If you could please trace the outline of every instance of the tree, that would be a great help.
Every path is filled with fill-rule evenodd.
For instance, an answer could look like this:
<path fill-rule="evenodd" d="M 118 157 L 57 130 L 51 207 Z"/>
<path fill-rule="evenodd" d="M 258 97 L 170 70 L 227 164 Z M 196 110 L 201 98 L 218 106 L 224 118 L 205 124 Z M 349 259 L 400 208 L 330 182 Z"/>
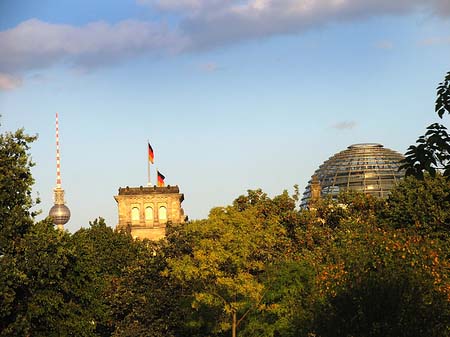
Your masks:
<path fill-rule="evenodd" d="M 31 188 L 34 182 L 31 172 L 31 167 L 35 166 L 31 160 L 28 152 L 30 148 L 30 143 L 37 139 L 36 137 L 25 134 L 23 128 L 13 133 L 7 132 L 0 135 L 0 255 L 7 253 L 13 249 L 16 240 L 23 236 L 33 223 L 33 219 L 36 214 L 30 210 L 35 203 L 31 195 L 32 191 Z"/>
<path fill-rule="evenodd" d="M 7 336 L 64 336 L 72 335 L 81 336 L 94 336 L 95 320 L 95 311 L 97 307 L 97 298 L 92 295 L 93 283 L 95 276 L 91 269 L 84 268 L 80 263 L 81 259 L 78 252 L 72 242 L 69 234 L 55 229 L 51 221 L 43 221 L 31 226 L 21 239 L 17 240 L 13 252 L 7 254 L 0 260 L 0 296 L 1 300 L 0 313 L 0 336 Z"/>
<path fill-rule="evenodd" d="M 403 228 L 408 228 L 423 235 L 431 235 L 437 237 L 443 236 L 447 238 L 450 234 L 450 182 L 440 174 L 436 174 L 434 177 L 426 174 L 422 180 L 419 180 L 414 177 L 407 177 L 396 186 L 391 193 L 384 207 L 379 213 L 379 221 L 389 227 L 398 229 Z"/>
<path fill-rule="evenodd" d="M 261 280 L 266 290 L 266 294 L 263 302 L 258 309 L 250 313 L 248 318 L 248 322 L 243 329 L 241 335 L 251 337 L 255 336 L 264 337 L 290 337 L 306 335 L 309 330 L 313 312 L 312 310 L 315 286 L 315 270 L 306 259 L 281 261 L 268 267 L 264 274 L 261 276 Z"/>
<path fill-rule="evenodd" d="M 384 210 L 390 202 L 355 193 L 346 193 L 339 196 L 337 201 L 322 199 L 313 209 L 301 211 L 305 226 L 300 226 L 297 231 L 300 253 L 316 270 L 315 287 L 307 301 L 313 310 L 310 323 L 300 320 L 294 321 L 294 336 L 318 335 L 323 337 L 336 336 L 446 336 L 450 334 L 450 306 L 449 246 L 445 241 L 429 237 L 429 231 L 420 231 L 416 225 L 402 224 L 411 214 L 419 215 L 424 227 L 445 219 L 447 207 L 442 197 L 446 192 L 448 184 L 442 176 L 430 181 L 418 181 L 411 177 L 401 184 L 407 185 L 406 194 L 400 186 L 398 192 L 393 191 L 392 209 Z M 392 218 L 397 217 L 397 228 L 385 214 L 388 210 Z M 406 201 L 402 200 L 403 195 L 411 198 Z M 414 211 L 414 199 L 419 207 Z M 418 188 L 409 186 L 416 183 Z"/>
<path fill-rule="evenodd" d="M 74 243 L 77 245 L 77 249 L 81 251 L 86 258 L 86 263 L 95 266 L 97 274 L 103 277 L 108 277 L 110 276 L 117 277 L 121 276 L 124 269 L 133 263 L 136 258 L 139 254 L 141 250 L 145 249 L 143 242 L 134 240 L 131 235 L 113 230 L 111 227 L 107 226 L 104 219 L 100 217 L 89 223 L 89 228 L 82 228 L 75 232 L 73 236 Z"/>
<path fill-rule="evenodd" d="M 427 127 L 426 133 L 418 138 L 415 145 L 411 145 L 405 155 L 401 169 L 405 169 L 406 175 L 411 175 L 420 179 L 424 178 L 423 172 L 428 172 L 431 176 L 435 176 L 438 171 L 443 173 L 443 175 L 450 178 L 450 137 L 445 126 L 438 123 L 434 123 Z M 435 107 L 435 111 L 442 120 L 445 113 L 450 114 L 450 72 L 448 72 L 443 82 L 440 83 L 437 88 L 437 97 Z"/>
<path fill-rule="evenodd" d="M 299 212 L 296 208 L 296 205 L 299 199 L 299 194 L 298 185 L 294 185 L 294 193 L 291 197 L 286 189 L 281 194 L 276 196 L 271 199 L 260 189 L 247 191 L 247 195 L 241 195 L 233 201 L 232 207 L 239 211 L 243 211 L 249 208 L 256 208 L 261 216 L 273 216 L 277 217 L 280 224 L 286 228 L 287 234 L 291 239 L 295 239 L 295 229 L 302 224 L 302 219 Z"/>
<path fill-rule="evenodd" d="M 93 321 L 95 322 L 95 333 L 100 336 L 110 336 L 115 329 L 116 321 L 113 308 L 114 294 L 117 290 L 117 285 L 122 279 L 127 268 L 134 263 L 137 258 L 146 248 L 143 242 L 134 240 L 129 234 L 118 232 L 107 226 L 103 218 L 99 218 L 89 223 L 90 228 L 82 228 L 75 233 L 72 237 L 72 241 L 78 254 L 79 260 L 78 262 L 81 270 L 87 270 L 91 272 L 93 276 L 92 283 L 86 286 L 86 291 L 89 292 L 91 297 L 96 300 L 96 305 L 94 309 Z"/>
<path fill-rule="evenodd" d="M 215 334 L 231 330 L 232 337 L 237 336 L 237 330 L 245 321 L 250 312 L 254 311 L 263 303 L 266 293 L 264 285 L 260 280 L 260 276 L 265 272 L 267 266 L 277 261 L 283 260 L 291 251 L 285 229 L 279 222 L 279 216 L 271 210 L 269 198 L 260 191 L 249 191 L 248 196 L 242 196 L 236 199 L 232 206 L 212 209 L 208 219 L 187 224 L 178 229 L 185 235 L 177 235 L 183 242 L 187 236 L 190 241 L 190 249 L 180 256 L 168 259 L 168 273 L 193 289 L 193 296 L 192 307 L 197 310 L 208 307 L 218 314 L 215 318 L 216 322 L 214 329 Z"/>
<path fill-rule="evenodd" d="M 30 192 L 34 181 L 30 170 L 33 165 L 29 155 L 30 143 L 37 138 L 25 134 L 22 129 L 12 133 L 0 134 L 0 336 L 26 336 L 31 334 L 35 336 L 65 336 L 69 335 L 86 336 L 94 336 L 96 299 L 92 294 L 94 275 L 91 268 L 85 268 L 81 262 L 80 252 L 75 247 L 69 233 L 56 230 L 49 219 L 34 224 L 35 213 L 30 210 L 35 203 Z"/>
<path fill-rule="evenodd" d="M 447 249 L 444 245 L 406 230 L 387 230 L 370 225 L 366 226 L 359 224 L 355 227 L 349 222 L 334 234 L 334 244 L 330 246 L 322 271 L 318 274 L 318 295 L 323 294 L 323 299 L 318 298 L 313 331 L 321 337 L 339 336 L 448 336 L 450 332 L 450 304 L 449 300 L 450 284 L 448 269 Z"/>
<path fill-rule="evenodd" d="M 112 335 L 119 337 L 152 337 L 195 336 L 195 329 L 189 329 L 186 323 L 191 311 L 190 302 L 186 303 L 186 299 L 191 295 L 189 289 L 184 288 L 169 275 L 163 273 L 167 266 L 165 251 L 166 244 L 162 242 L 158 243 L 147 241 L 145 243 L 146 248 L 124 271 L 122 277 L 118 279 L 115 287 L 108 296 L 115 323 L 115 328 Z"/>

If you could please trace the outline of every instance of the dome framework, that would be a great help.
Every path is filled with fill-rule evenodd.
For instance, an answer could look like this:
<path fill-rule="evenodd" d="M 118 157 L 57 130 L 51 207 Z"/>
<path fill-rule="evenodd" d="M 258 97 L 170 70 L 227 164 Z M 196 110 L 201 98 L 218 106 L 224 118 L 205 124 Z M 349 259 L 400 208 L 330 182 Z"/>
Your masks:
<path fill-rule="evenodd" d="M 383 145 L 375 143 L 353 144 L 346 149 L 334 155 L 324 162 L 315 172 L 313 176 L 316 176 L 320 184 L 321 190 L 321 196 L 329 196 L 336 197 L 341 191 L 350 190 L 362 192 L 374 196 L 384 198 L 388 195 L 396 183 L 404 177 L 404 171 L 399 171 L 400 161 L 405 158 L 399 153 L 383 147 Z M 311 197 L 311 179 L 308 183 L 302 198 L 301 205 L 303 208 L 307 205 Z"/>

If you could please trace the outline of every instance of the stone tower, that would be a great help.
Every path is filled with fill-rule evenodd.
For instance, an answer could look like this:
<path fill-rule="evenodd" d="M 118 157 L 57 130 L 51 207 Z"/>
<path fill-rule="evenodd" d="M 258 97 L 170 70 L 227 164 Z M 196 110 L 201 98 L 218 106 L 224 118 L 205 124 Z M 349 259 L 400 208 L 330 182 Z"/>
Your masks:
<path fill-rule="evenodd" d="M 69 220 L 71 214 L 69 208 L 65 205 L 64 194 L 61 184 L 60 159 L 59 136 L 59 132 L 58 113 L 56 113 L 56 186 L 54 190 L 54 206 L 50 209 L 49 213 L 49 217 L 51 217 L 54 224 L 58 229 L 63 230 L 65 225 Z"/>
<path fill-rule="evenodd" d="M 184 199 L 184 195 L 180 193 L 178 186 L 169 186 L 160 187 L 155 186 L 145 187 L 131 187 L 119 188 L 119 193 L 114 197 L 118 205 L 119 222 L 116 229 L 129 232 L 135 238 L 143 239 L 158 240 L 165 237 L 167 221 L 176 224 L 182 223 L 186 220 L 181 204 Z"/>
<path fill-rule="evenodd" d="M 311 193 L 311 197 L 309 201 L 309 208 L 314 207 L 315 204 L 320 200 L 321 196 L 321 186 L 317 175 L 313 175 L 311 183 L 311 189 L 310 187 Z"/>

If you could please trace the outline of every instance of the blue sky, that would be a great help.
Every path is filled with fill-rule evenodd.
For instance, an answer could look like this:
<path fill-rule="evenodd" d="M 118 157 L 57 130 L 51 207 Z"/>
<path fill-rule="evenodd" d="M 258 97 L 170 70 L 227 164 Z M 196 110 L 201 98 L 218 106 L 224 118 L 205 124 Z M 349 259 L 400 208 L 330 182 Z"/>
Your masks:
<path fill-rule="evenodd" d="M 403 153 L 436 117 L 433 111 L 436 86 L 450 68 L 450 3 L 446 0 L 399 0 L 393 4 L 386 0 L 201 0 L 39 1 L 8 0 L 0 2 L 0 110 L 2 131 L 25 127 L 28 133 L 40 135 L 31 152 L 36 165 L 33 171 L 36 180 L 35 191 L 42 199 L 40 207 L 45 215 L 52 204 L 52 190 L 55 184 L 54 117 L 58 110 L 60 118 L 63 185 L 73 217 L 67 227 L 72 232 L 100 215 L 113 227 L 117 222 L 117 209 L 113 197 L 119 187 L 146 185 L 146 143 L 149 138 L 156 154 L 156 163 L 170 185 L 178 184 L 185 195 L 184 210 L 193 219 L 205 217 L 212 206 L 226 205 L 248 189 L 261 188 L 273 196 L 298 184 L 302 192 L 314 170 L 328 157 L 354 143 L 377 142 Z"/>

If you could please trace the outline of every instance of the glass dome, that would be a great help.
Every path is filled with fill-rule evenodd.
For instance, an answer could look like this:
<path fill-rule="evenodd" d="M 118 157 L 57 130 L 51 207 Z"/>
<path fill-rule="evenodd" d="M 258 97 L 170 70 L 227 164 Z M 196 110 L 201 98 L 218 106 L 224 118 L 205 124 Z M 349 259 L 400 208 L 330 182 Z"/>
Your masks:
<path fill-rule="evenodd" d="M 404 171 L 399 171 L 400 161 L 405 158 L 399 153 L 383 147 L 383 145 L 374 143 L 353 144 L 346 149 L 336 154 L 324 162 L 314 173 L 317 177 L 320 184 L 322 196 L 330 195 L 335 197 L 340 191 L 347 190 L 354 190 L 382 198 L 387 197 L 396 182 L 404 177 Z M 301 205 L 303 208 L 307 205 L 311 195 L 311 179 L 308 183 L 302 198 Z"/>

